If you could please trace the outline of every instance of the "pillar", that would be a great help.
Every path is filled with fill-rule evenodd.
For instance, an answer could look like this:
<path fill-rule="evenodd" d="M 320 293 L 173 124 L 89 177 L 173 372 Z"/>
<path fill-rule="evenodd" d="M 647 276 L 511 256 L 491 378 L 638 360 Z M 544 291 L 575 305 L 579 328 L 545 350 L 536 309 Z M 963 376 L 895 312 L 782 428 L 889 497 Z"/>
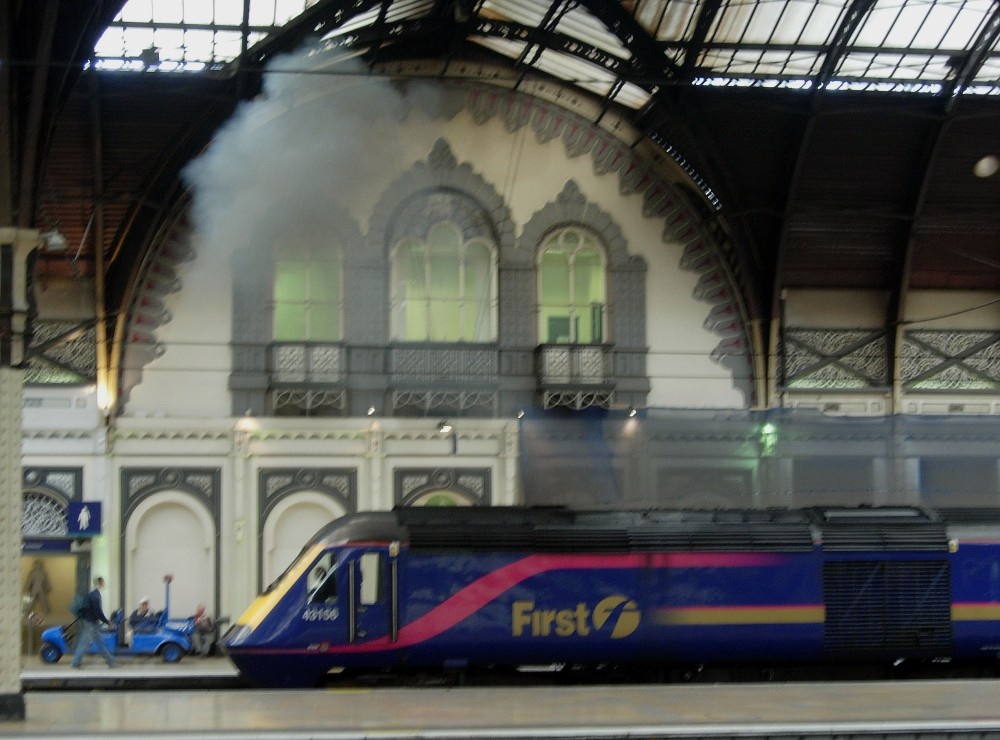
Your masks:
<path fill-rule="evenodd" d="M 30 320 L 28 294 L 30 265 L 40 241 L 37 230 L 2 227 L 0 231 L 0 720 L 25 719 L 25 707 L 20 676 L 21 671 L 20 638 L 21 614 L 20 561 L 22 546 L 21 516 L 22 512 L 22 438 L 23 372 L 20 367 L 24 359 L 24 334 Z"/>

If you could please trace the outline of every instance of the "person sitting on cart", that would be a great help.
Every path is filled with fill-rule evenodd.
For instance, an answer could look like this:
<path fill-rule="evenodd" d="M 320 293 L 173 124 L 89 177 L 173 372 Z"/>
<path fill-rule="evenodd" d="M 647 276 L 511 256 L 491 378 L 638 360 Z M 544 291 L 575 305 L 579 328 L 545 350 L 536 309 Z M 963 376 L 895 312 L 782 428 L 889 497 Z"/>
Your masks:
<path fill-rule="evenodd" d="M 204 605 L 198 604 L 193 619 L 193 632 L 191 635 L 192 651 L 206 658 L 210 653 L 214 640 L 215 634 L 215 627 L 214 622 L 210 616 L 206 614 Z"/>
<path fill-rule="evenodd" d="M 148 598 L 144 597 L 140 601 L 137 609 L 133 611 L 129 618 L 129 625 L 133 633 L 138 632 L 153 632 L 157 629 L 158 619 L 156 614 L 151 611 Z"/>

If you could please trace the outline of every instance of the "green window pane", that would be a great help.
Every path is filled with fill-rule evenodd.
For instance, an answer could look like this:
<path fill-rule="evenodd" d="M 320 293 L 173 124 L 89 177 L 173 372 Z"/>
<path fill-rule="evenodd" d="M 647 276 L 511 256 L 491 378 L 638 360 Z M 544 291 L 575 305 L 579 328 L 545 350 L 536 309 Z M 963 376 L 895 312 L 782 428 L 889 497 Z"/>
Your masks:
<path fill-rule="evenodd" d="M 341 266 L 339 261 L 321 261 L 312 264 L 310 274 L 310 296 L 315 299 L 320 298 L 329 302 L 337 302 L 341 300 L 342 289 Z"/>
<path fill-rule="evenodd" d="M 423 248 L 420 244 L 412 242 L 403 242 L 396 251 L 395 260 L 395 292 L 400 299 L 417 300 L 425 296 L 425 269 Z"/>
<path fill-rule="evenodd" d="M 600 254 L 594 249 L 585 249 L 577 253 L 574 257 L 573 267 L 574 279 L 574 302 L 578 305 L 587 305 L 597 302 L 603 303 L 605 299 L 605 280 L 604 269 Z"/>
<path fill-rule="evenodd" d="M 454 225 L 443 222 L 432 227 L 428 234 L 428 241 L 432 255 L 450 257 L 457 259 L 462 243 L 461 233 Z"/>
<path fill-rule="evenodd" d="M 306 316 L 303 304 L 276 303 L 274 311 L 274 339 L 280 341 L 301 341 L 307 339 Z"/>
<path fill-rule="evenodd" d="M 411 341 L 426 341 L 429 337 L 429 330 L 426 301 L 404 301 L 401 308 L 404 317 L 402 338 Z"/>
<path fill-rule="evenodd" d="M 307 274 L 306 263 L 302 261 L 279 261 L 276 265 L 276 270 L 274 288 L 274 297 L 276 301 L 300 301 L 306 299 Z"/>
<path fill-rule="evenodd" d="M 460 261 L 461 235 L 456 227 L 446 224 L 439 224 L 432 228 L 429 234 L 430 260 L 430 296 L 434 299 L 457 299 L 460 295 Z"/>
<path fill-rule="evenodd" d="M 492 269 L 493 253 L 489 246 L 481 242 L 472 242 L 465 249 L 465 299 L 463 309 L 463 321 L 462 338 L 471 341 L 489 341 L 493 335 L 493 273 Z"/>
<path fill-rule="evenodd" d="M 319 303 L 313 305 L 310 312 L 311 324 L 310 339 L 314 341 L 338 341 L 341 337 L 340 327 L 341 323 L 339 304 Z"/>
<path fill-rule="evenodd" d="M 543 255 L 540 267 L 540 301 L 542 305 L 559 306 L 568 306 L 570 298 L 570 276 L 568 255 L 560 250 L 547 250 Z"/>
<path fill-rule="evenodd" d="M 473 240 L 466 244 L 461 231 L 452 223 L 443 220 L 428 231 L 426 244 L 410 237 L 401 241 L 394 252 L 393 319 L 393 337 L 414 341 L 490 341 L 495 338 L 495 256 L 489 244 L 481 240 Z"/>
<path fill-rule="evenodd" d="M 569 256 L 563 249 L 548 249 L 543 253 L 539 269 L 539 336 L 543 343 L 569 343 L 572 339 L 570 320 L 570 281 Z"/>

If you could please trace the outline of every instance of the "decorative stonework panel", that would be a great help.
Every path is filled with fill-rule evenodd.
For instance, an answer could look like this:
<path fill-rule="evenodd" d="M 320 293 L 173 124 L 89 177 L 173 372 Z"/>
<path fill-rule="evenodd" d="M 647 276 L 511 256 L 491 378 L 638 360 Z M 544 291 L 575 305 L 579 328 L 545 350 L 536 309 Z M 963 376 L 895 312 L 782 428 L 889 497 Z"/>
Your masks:
<path fill-rule="evenodd" d="M 129 313 L 123 350 L 125 355 L 123 367 L 128 368 L 122 375 L 119 404 L 124 405 L 132 388 L 139 384 L 143 367 L 151 361 L 161 356 L 166 350 L 157 337 L 157 330 L 172 319 L 171 315 L 164 307 L 165 297 L 181 289 L 179 274 L 181 264 L 192 259 L 194 255 L 191 231 L 187 218 L 187 200 L 179 204 L 173 217 L 173 221 L 165 231 L 164 236 L 153 245 L 146 270 L 138 284 L 134 301 L 128 308 Z"/>
<path fill-rule="evenodd" d="M 301 388 L 276 388 L 271 391 L 271 408 L 276 415 L 317 416 L 342 416 L 347 408 L 347 395 L 344 390 L 332 390 Z M 295 410 L 295 414 L 288 414 L 291 409 Z"/>
<path fill-rule="evenodd" d="M 344 367 L 344 349 L 338 344 L 290 343 L 272 343 L 271 350 L 272 363 L 271 378 L 274 383 L 336 383 L 343 382 L 345 376 Z"/>
<path fill-rule="evenodd" d="M 910 330 L 905 332 L 901 361 L 904 387 L 915 390 L 964 391 L 995 391 L 1000 389 L 1000 332 L 947 330 Z"/>
<path fill-rule="evenodd" d="M 260 531 L 275 505 L 288 496 L 305 491 L 317 492 L 332 499 L 346 512 L 355 512 L 357 508 L 357 470 L 352 468 L 262 468 L 258 473 L 259 518 L 258 532 Z"/>
<path fill-rule="evenodd" d="M 475 507 L 489 505 L 491 501 L 491 470 L 487 468 L 400 468 L 394 472 L 394 498 L 396 505 L 405 506 L 419 504 L 421 499 L 434 492 L 446 491 L 455 493 Z"/>
<path fill-rule="evenodd" d="M 36 384 L 73 384 L 94 382 L 96 377 L 96 334 L 93 322 L 80 323 L 61 321 L 36 321 L 32 323 L 33 334 L 25 362 L 25 382 Z"/>
<path fill-rule="evenodd" d="M 221 472 L 219 468 L 171 468 L 125 468 L 121 469 L 122 521 L 123 526 L 127 523 L 135 507 L 145 499 L 163 491 L 173 490 L 189 494 L 203 503 L 211 513 L 214 520 L 218 521 L 221 486 Z"/>
<path fill-rule="evenodd" d="M 67 508 L 65 503 L 46 494 L 38 492 L 28 492 L 23 495 L 22 523 L 22 533 L 24 537 L 66 536 L 68 533 Z"/>
<path fill-rule="evenodd" d="M 51 468 L 29 467 L 23 469 L 22 475 L 23 497 L 22 520 L 22 532 L 25 537 L 58 536 L 65 536 L 68 532 L 66 513 L 68 502 L 82 500 L 82 468 Z"/>
<path fill-rule="evenodd" d="M 499 393 L 495 391 L 462 390 L 456 389 L 421 389 L 405 390 L 393 390 L 392 397 L 392 408 L 394 413 L 405 416 L 424 415 L 432 413 L 459 414 L 465 416 L 495 416 Z"/>
<path fill-rule="evenodd" d="M 785 333 L 782 356 L 784 387 L 791 389 L 851 390 L 883 388 L 889 384 L 887 335 L 884 330 L 854 329 L 820 329 L 788 328 Z"/>
<path fill-rule="evenodd" d="M 499 352 L 495 346 L 469 345 L 438 345 L 414 344 L 405 346 L 397 345 L 392 347 L 389 354 L 391 380 L 393 384 L 433 383 L 482 385 L 493 386 L 498 382 L 499 364 Z"/>
<path fill-rule="evenodd" d="M 590 385 L 612 383 L 614 379 L 610 378 L 609 348 L 602 345 L 543 345 L 538 348 L 539 368 L 539 379 L 543 387 L 554 385 Z"/>

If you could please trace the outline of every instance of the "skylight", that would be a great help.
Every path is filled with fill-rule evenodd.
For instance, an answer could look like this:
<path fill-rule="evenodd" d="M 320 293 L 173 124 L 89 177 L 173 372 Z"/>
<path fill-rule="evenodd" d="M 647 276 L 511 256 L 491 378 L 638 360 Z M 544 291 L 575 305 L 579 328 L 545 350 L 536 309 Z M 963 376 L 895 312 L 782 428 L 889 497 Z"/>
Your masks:
<path fill-rule="evenodd" d="M 247 48 L 276 30 L 321 0 L 250 0 L 245 18 L 245 0 L 128 0 L 117 17 L 100 38 L 95 48 L 96 66 L 101 69 L 143 71 L 198 71 L 221 66 L 237 58 L 243 52 L 245 35 Z"/>
<path fill-rule="evenodd" d="M 853 15 L 860 6 L 847 0 L 609 0 L 603 4 L 567 2 L 560 0 L 472 0 L 463 7 L 472 17 L 463 19 L 467 40 L 518 63 L 578 85 L 627 107 L 642 108 L 656 88 L 682 70 L 681 81 L 696 85 L 769 86 L 803 89 L 901 91 L 938 94 L 954 85 L 956 93 L 1000 94 L 1000 5 L 994 0 L 873 0 L 860 15 Z M 338 39 L 355 53 L 393 46 L 412 28 L 420 34 L 441 21 L 434 0 L 130 0 L 96 45 L 96 65 L 102 69 L 192 71 L 221 67 L 313 6 L 326 39 Z M 633 27 L 649 35 L 640 40 Z"/>

